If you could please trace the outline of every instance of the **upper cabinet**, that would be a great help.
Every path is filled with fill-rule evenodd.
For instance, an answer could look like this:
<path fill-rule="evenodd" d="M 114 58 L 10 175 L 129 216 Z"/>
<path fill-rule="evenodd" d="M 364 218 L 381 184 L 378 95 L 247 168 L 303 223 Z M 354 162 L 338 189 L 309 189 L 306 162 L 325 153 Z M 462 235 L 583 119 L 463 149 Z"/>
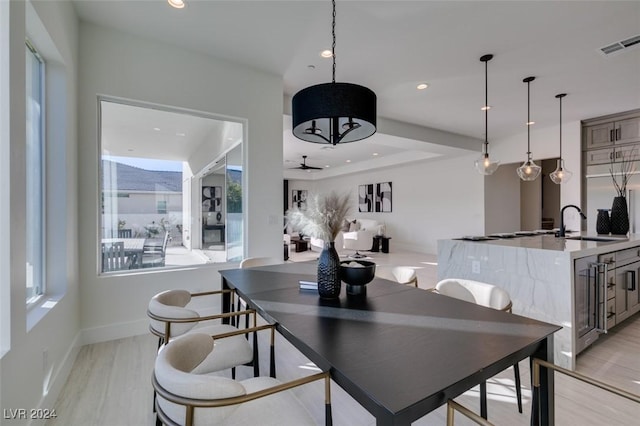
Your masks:
<path fill-rule="evenodd" d="M 585 126 L 583 134 L 584 140 L 584 149 L 588 150 L 589 149 L 600 148 L 608 146 L 614 143 L 613 135 L 614 129 L 614 122 L 607 123 L 589 126 Z"/>
<path fill-rule="evenodd" d="M 618 144 L 629 143 L 633 143 L 640 142 L 640 116 L 616 122 L 615 123 L 615 143 Z"/>
<path fill-rule="evenodd" d="M 631 112 L 589 120 L 583 122 L 583 148 L 586 165 L 602 164 L 620 161 L 624 158 L 628 158 L 633 156 L 640 161 L 640 110 L 636 110 Z"/>

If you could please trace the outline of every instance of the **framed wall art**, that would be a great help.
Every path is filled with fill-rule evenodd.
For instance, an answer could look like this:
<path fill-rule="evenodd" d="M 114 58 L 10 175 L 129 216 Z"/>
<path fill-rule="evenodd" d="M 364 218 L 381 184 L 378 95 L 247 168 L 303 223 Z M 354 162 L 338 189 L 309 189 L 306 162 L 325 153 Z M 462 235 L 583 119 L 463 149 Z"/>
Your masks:
<path fill-rule="evenodd" d="M 306 203 L 308 191 L 306 190 L 292 190 L 292 207 L 302 208 L 306 207 Z"/>
<path fill-rule="evenodd" d="M 221 212 L 222 196 L 222 186 L 202 186 L 202 207 L 203 211 L 208 212 Z"/>
<path fill-rule="evenodd" d="M 358 206 L 359 212 L 373 212 L 374 204 L 374 184 L 367 184 L 365 185 L 360 185 L 358 192 Z"/>
<path fill-rule="evenodd" d="M 385 182 L 376 184 L 375 201 L 375 212 L 392 212 L 392 182 Z"/>

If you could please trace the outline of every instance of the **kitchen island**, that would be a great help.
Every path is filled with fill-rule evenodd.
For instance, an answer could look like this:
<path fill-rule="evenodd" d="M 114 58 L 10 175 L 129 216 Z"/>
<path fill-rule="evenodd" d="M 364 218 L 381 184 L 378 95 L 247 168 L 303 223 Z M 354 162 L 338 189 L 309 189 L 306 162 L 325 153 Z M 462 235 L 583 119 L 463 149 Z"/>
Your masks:
<path fill-rule="evenodd" d="M 615 274 L 616 252 L 620 260 L 630 258 L 630 252 L 640 261 L 640 234 L 597 241 L 572 238 L 591 238 L 597 236 L 581 236 L 577 234 L 568 234 L 566 238 L 559 238 L 552 235 L 519 236 L 512 238 L 478 239 L 478 241 L 458 239 L 438 240 L 438 280 L 449 278 L 463 278 L 495 284 L 509 292 L 513 303 L 513 313 L 519 315 L 559 325 L 564 328 L 554 334 L 554 361 L 557 365 L 573 370 L 578 352 L 597 338 L 598 328 L 608 328 L 615 323 L 617 306 L 614 296 L 621 298 L 617 302 L 626 302 L 634 297 L 636 303 L 624 318 L 640 309 L 638 302 L 637 276 L 640 272 L 640 266 L 635 271 L 628 269 L 621 275 Z M 598 322 L 585 344 L 582 322 L 593 322 L 595 315 L 604 316 L 604 322 L 609 317 L 609 327 Z M 593 277 L 590 272 L 576 269 L 576 265 L 583 265 L 588 258 L 588 268 L 594 267 Z M 587 284 L 596 291 L 600 300 L 600 308 Z M 589 304 L 597 311 L 585 314 Z M 603 314 L 601 308 L 609 309 Z M 591 301 L 584 299 L 591 296 Z M 629 293 L 632 286 L 635 290 Z"/>

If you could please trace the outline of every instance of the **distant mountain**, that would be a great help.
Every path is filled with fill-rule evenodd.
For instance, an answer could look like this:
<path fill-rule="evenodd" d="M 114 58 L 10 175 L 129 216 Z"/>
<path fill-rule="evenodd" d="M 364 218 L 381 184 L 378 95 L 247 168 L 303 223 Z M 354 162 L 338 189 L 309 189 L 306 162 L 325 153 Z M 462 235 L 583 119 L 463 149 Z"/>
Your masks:
<path fill-rule="evenodd" d="M 113 173 L 114 169 L 117 180 L 117 191 L 136 191 L 153 192 L 157 191 L 170 192 L 182 192 L 182 172 L 147 170 L 124 164 L 107 160 L 103 160 L 103 173 Z"/>
<path fill-rule="evenodd" d="M 108 160 L 103 160 L 103 171 L 115 170 L 117 181 L 118 191 L 137 191 L 150 192 L 157 191 L 182 192 L 182 172 L 148 170 Z M 228 179 L 232 182 L 241 184 L 242 178 L 242 171 L 228 168 L 227 173 Z"/>
<path fill-rule="evenodd" d="M 242 172 L 238 170 L 232 169 L 228 169 L 227 171 L 227 175 L 230 181 L 234 182 L 235 183 L 241 184 L 242 176 Z"/>

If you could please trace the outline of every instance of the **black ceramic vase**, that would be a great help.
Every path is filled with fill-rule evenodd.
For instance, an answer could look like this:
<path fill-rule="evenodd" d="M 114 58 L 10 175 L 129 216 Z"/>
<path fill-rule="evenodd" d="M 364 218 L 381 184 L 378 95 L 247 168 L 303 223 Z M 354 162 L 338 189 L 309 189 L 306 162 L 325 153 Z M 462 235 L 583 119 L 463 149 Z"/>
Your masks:
<path fill-rule="evenodd" d="M 597 219 L 596 224 L 596 230 L 597 234 L 609 234 L 611 231 L 611 225 L 609 213 L 609 209 L 598 209 Z"/>
<path fill-rule="evenodd" d="M 611 210 L 610 223 L 611 221 L 611 234 L 626 234 L 629 230 L 629 220 L 627 204 L 625 196 L 616 196 L 614 198 Z"/>
<path fill-rule="evenodd" d="M 341 289 L 340 270 L 340 259 L 335 247 L 335 242 L 325 243 L 325 244 L 318 260 L 317 271 L 318 292 L 320 297 L 326 299 L 335 299 L 339 297 Z"/>

